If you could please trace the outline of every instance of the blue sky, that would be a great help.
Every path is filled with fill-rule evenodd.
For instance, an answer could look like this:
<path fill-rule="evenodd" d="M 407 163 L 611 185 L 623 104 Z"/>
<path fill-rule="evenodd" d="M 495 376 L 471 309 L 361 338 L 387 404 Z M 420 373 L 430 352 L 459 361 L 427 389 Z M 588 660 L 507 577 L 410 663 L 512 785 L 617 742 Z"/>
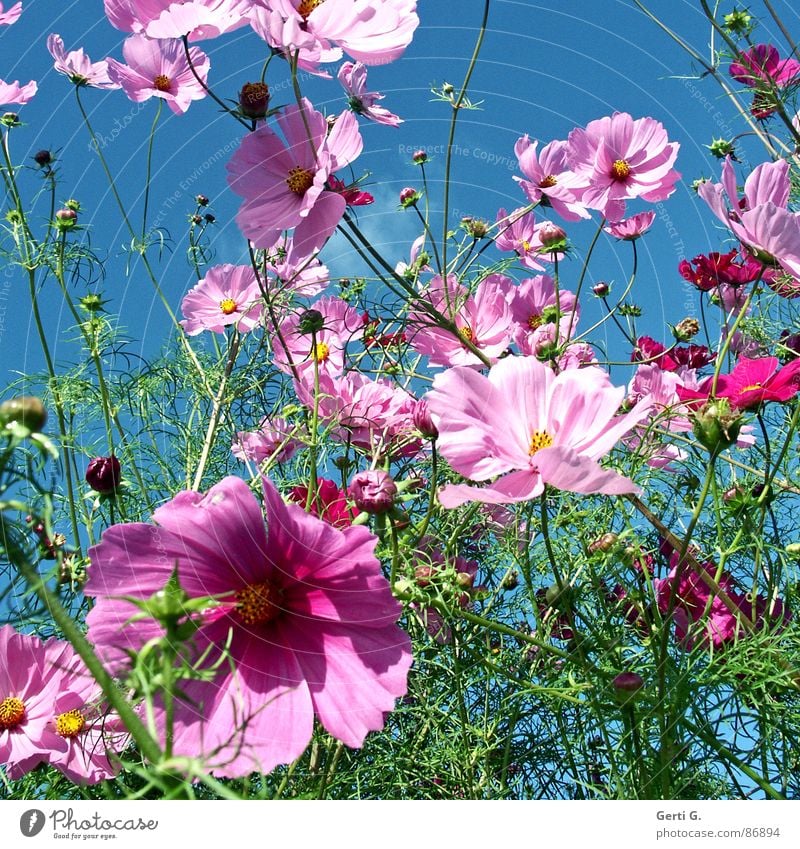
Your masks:
<path fill-rule="evenodd" d="M 657 209 L 656 225 L 641 245 L 640 271 L 633 299 L 647 310 L 641 329 L 665 340 L 666 325 L 697 311 L 698 299 L 676 273 L 678 260 L 721 246 L 712 218 L 688 187 L 695 176 L 718 174 L 718 165 L 703 147 L 713 136 L 732 135 L 741 129 L 712 81 L 695 81 L 690 59 L 628 0 L 579 0 L 558 10 L 533 2 L 494 0 L 481 61 L 474 75 L 471 96 L 482 108 L 461 114 L 454 163 L 451 215 L 454 224 L 465 213 L 493 220 L 498 207 L 518 207 L 525 201 L 515 182 L 514 142 L 525 132 L 545 143 L 614 110 L 658 118 L 681 147 L 677 165 L 684 178 L 672 199 Z M 157 351 L 169 326 L 141 269 L 126 276 L 124 246 L 129 241 L 78 113 L 71 84 L 53 71 L 45 40 L 49 32 L 60 32 L 68 49 L 84 46 L 93 59 L 120 55 L 124 35 L 107 24 L 100 0 L 27 0 L 21 21 L 0 33 L 0 78 L 40 81 L 40 93 L 21 111 L 26 126 L 12 133 L 12 150 L 18 163 L 44 147 L 59 151 L 60 199 L 78 197 L 85 210 L 81 218 L 107 271 L 103 291 L 141 353 Z M 370 71 L 370 87 L 386 93 L 385 105 L 406 119 L 398 130 L 364 123 L 365 152 L 355 165 L 356 175 L 368 170 L 376 205 L 360 210 L 360 223 L 393 263 L 406 256 L 417 229 L 411 214 L 396 211 L 398 189 L 418 182 L 419 172 L 410 162 L 409 150 L 423 145 L 435 150 L 445 143 L 449 111 L 431 100 L 430 87 L 446 81 L 461 82 L 484 3 L 420 0 L 421 27 L 402 60 Z M 177 118 L 164 108 L 155 144 L 150 215 L 172 234 L 175 249 L 157 262 L 161 283 L 175 310 L 194 279 L 185 257 L 185 221 L 198 191 L 211 197 L 218 223 L 211 229 L 217 262 L 241 261 L 243 243 L 232 220 L 239 202 L 226 187 L 224 166 L 241 137 L 241 128 L 208 99 L 193 104 L 185 116 Z M 145 148 L 157 103 L 133 104 L 120 92 L 83 91 L 83 98 L 123 196 L 137 222 L 141 217 Z M 199 46 L 212 56 L 211 84 L 222 98 L 234 98 L 241 84 L 259 75 L 265 46 L 248 28 Z M 3 290 L 6 323 L 0 335 L 0 370 L 4 384 L 12 372 L 39 368 L 41 361 L 29 316 L 27 290 L 16 276 Z M 694 1 L 654 0 L 650 7 L 706 54 L 708 35 Z M 604 240 L 590 277 L 623 283 L 629 271 L 630 247 Z M 303 86 L 317 107 L 333 113 L 345 107 L 337 80 L 309 79 Z M 335 274 L 348 275 L 358 270 L 345 242 L 333 240 L 323 256 Z M 53 343 L 70 323 L 55 292 L 42 293 Z M 274 105 L 291 100 L 285 68 L 275 61 L 270 74 Z M 432 208 L 440 211 L 444 155 L 433 154 L 430 168 Z M 579 253 L 593 235 L 592 223 L 568 228 Z M 581 268 L 578 259 L 562 266 L 562 285 L 570 287 Z M 60 335 L 56 355 L 68 361 L 76 355 Z M 597 315 L 597 304 L 587 302 L 583 321 Z M 798 15 L 780 3 L 790 28 Z M 32 171 L 22 182 L 33 190 L 37 177 Z M 648 208 L 636 203 L 629 212 Z"/>

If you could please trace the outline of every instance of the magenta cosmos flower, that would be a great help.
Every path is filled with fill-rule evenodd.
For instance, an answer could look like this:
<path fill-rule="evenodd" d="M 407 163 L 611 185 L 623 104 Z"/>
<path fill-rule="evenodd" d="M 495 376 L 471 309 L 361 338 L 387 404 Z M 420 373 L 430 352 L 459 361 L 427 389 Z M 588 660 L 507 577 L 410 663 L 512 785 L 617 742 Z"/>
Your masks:
<path fill-rule="evenodd" d="M 252 266 L 237 266 L 229 264 L 223 264 L 208 269 L 205 277 L 187 293 L 182 302 L 181 309 L 185 317 L 181 324 L 188 335 L 196 335 L 205 330 L 223 334 L 227 327 L 235 326 L 240 332 L 249 332 L 260 322 L 263 301 L 260 287 Z"/>
<path fill-rule="evenodd" d="M 569 158 L 576 181 L 573 190 L 583 204 L 599 211 L 610 221 L 617 221 L 625 215 L 625 201 L 639 197 L 646 201 L 654 202 L 664 200 L 672 194 L 680 174 L 673 169 L 679 148 L 679 144 L 669 142 L 666 131 L 661 123 L 651 118 L 633 119 L 629 114 L 616 112 L 610 117 L 606 117 L 590 122 L 585 129 L 577 128 L 569 134 Z"/>
<path fill-rule="evenodd" d="M 472 500 L 496 504 L 523 501 L 540 496 L 546 486 L 586 494 L 624 494 L 640 491 L 633 482 L 614 471 L 602 468 L 597 461 L 611 450 L 617 441 L 649 413 L 650 399 L 643 399 L 628 414 L 617 416 L 626 388 L 612 386 L 606 372 L 593 366 L 566 370 L 557 375 L 534 357 L 509 357 L 494 365 L 486 377 L 468 368 L 453 368 L 435 377 L 432 390 L 425 395 L 439 431 L 438 449 L 458 473 L 474 481 L 496 480 L 484 488 L 466 484 L 445 486 L 439 493 L 439 500 L 448 509 Z"/>
<path fill-rule="evenodd" d="M 215 37 L 247 24 L 247 17 L 254 0 L 104 0 L 106 14 L 111 24 L 124 31 L 144 34 L 151 38 L 180 38 L 187 34 L 192 41 Z"/>
<path fill-rule="evenodd" d="M 18 779 L 41 763 L 51 763 L 76 783 L 93 783 L 113 776 L 117 770 L 109 760 L 109 743 L 113 740 L 117 750 L 125 746 L 124 735 L 107 733 L 114 724 L 99 712 L 100 690 L 68 643 L 51 639 L 44 643 L 37 637 L 17 633 L 10 625 L 0 627 L 0 761 L 5 767 L 9 778 Z"/>
<path fill-rule="evenodd" d="M 339 223 L 346 207 L 346 200 L 342 195 L 325 189 L 327 179 L 333 172 L 351 163 L 361 152 L 363 143 L 355 116 L 349 111 L 340 114 L 331 130 L 325 116 L 315 110 L 305 97 L 300 105 L 289 105 L 277 119 L 285 141 L 266 125 L 245 137 L 227 166 L 229 184 L 234 192 L 245 199 L 236 218 L 239 228 L 256 247 L 272 247 L 285 229 L 295 228 L 293 243 L 298 254 L 307 255 L 322 247 Z"/>
<path fill-rule="evenodd" d="M 750 87 L 758 87 L 771 84 L 780 87 L 788 86 L 800 73 L 800 62 L 792 58 L 781 59 L 778 51 L 774 46 L 766 44 L 758 44 L 740 55 L 740 59 L 730 65 L 729 72 L 732 77 Z"/>
<path fill-rule="evenodd" d="M 27 84 L 20 86 L 18 81 L 7 83 L 0 79 L 0 105 L 25 105 L 36 95 L 38 88 L 36 81 L 31 80 Z"/>
<path fill-rule="evenodd" d="M 10 25 L 16 22 L 19 18 L 22 12 L 22 3 L 18 2 L 7 10 L 9 11 L 4 11 L 4 4 L 0 1 L 0 25 Z"/>
<path fill-rule="evenodd" d="M 341 58 L 341 48 L 354 59 L 367 65 L 386 64 L 399 58 L 410 43 L 419 21 L 416 11 L 417 0 L 314 0 L 256 0 L 251 16 L 251 22 L 255 31 L 275 49 L 282 52 L 289 58 L 298 51 L 298 65 L 315 73 L 320 62 L 331 62 Z"/>
<path fill-rule="evenodd" d="M 67 76 L 75 86 L 86 86 L 109 90 L 118 89 L 120 86 L 109 78 L 107 61 L 92 62 L 82 49 L 66 52 L 62 38 L 57 34 L 49 34 L 47 41 L 47 48 L 54 60 L 54 66 L 55 70 Z"/>
<path fill-rule="evenodd" d="M 385 108 L 376 104 L 385 97 L 380 93 L 367 91 L 367 68 L 362 62 L 354 63 L 346 62 L 341 67 L 337 76 L 347 95 L 350 108 L 357 114 L 377 123 L 392 126 L 398 126 L 403 120 Z"/>
<path fill-rule="evenodd" d="M 154 96 L 164 99 L 175 114 L 184 114 L 192 101 L 204 98 L 207 92 L 197 78 L 205 82 L 210 68 L 210 61 L 204 53 L 194 46 L 188 50 L 194 72 L 190 66 L 182 41 L 175 39 L 151 39 L 141 35 L 133 35 L 124 41 L 123 53 L 127 66 L 111 58 L 107 59 L 109 77 L 120 85 L 133 102 L 142 102 Z"/>
<path fill-rule="evenodd" d="M 123 596 L 145 599 L 165 586 L 176 564 L 180 583 L 191 598 L 213 597 L 192 639 L 199 657 L 208 652 L 207 666 L 219 660 L 213 680 L 181 682 L 186 699 L 177 702 L 174 753 L 196 758 L 201 753 L 215 774 L 234 778 L 296 760 L 310 742 L 315 714 L 329 733 L 351 747 L 360 747 L 368 731 L 382 729 L 385 715 L 406 691 L 407 672 L 411 663 L 410 640 L 396 624 L 401 611 L 373 553 L 377 539 L 363 526 L 339 530 L 282 499 L 270 481 L 264 479 L 266 528 L 260 505 L 244 481 L 229 476 L 206 493 L 182 492 L 153 514 L 157 525 L 129 524 L 112 526 L 90 551 L 91 563 L 86 591 L 96 602 L 87 619 L 90 640 L 111 663 L 123 661 L 125 649 L 137 650 L 160 629 L 154 622 L 129 621 L 138 609 Z M 220 659 L 221 646 L 227 646 L 227 659 Z"/>

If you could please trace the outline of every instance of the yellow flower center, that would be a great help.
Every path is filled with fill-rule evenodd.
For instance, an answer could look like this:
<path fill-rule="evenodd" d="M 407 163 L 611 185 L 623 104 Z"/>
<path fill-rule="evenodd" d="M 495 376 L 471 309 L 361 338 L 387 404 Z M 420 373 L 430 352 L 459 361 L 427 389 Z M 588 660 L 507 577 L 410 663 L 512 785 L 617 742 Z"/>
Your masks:
<path fill-rule="evenodd" d="M 313 184 L 314 180 L 314 176 L 312 172 L 299 166 L 295 166 L 290 171 L 286 180 L 287 185 L 292 192 L 299 196 L 304 195 Z"/>
<path fill-rule="evenodd" d="M 315 347 L 313 355 L 317 362 L 322 362 L 328 359 L 330 352 L 329 346 L 324 342 L 318 342 Z"/>
<path fill-rule="evenodd" d="M 619 159 L 614 161 L 611 170 L 611 176 L 618 181 L 623 181 L 629 177 L 631 169 L 629 163 L 625 160 Z"/>
<path fill-rule="evenodd" d="M 86 723 L 83 715 L 78 709 L 76 709 L 60 714 L 55 719 L 55 727 L 57 735 L 67 738 L 71 738 L 77 736 L 85 727 Z"/>
<path fill-rule="evenodd" d="M 468 325 L 458 328 L 458 334 L 466 341 L 473 342 L 475 337 L 472 328 Z"/>
<path fill-rule="evenodd" d="M 306 20 L 312 12 L 325 1 L 323 0 L 301 0 L 297 7 L 298 13 Z"/>
<path fill-rule="evenodd" d="M 158 91 L 165 92 L 169 92 L 171 88 L 172 82 L 168 76 L 161 74 L 154 77 L 153 84 Z"/>
<path fill-rule="evenodd" d="M 747 386 L 740 390 L 741 393 L 752 391 L 759 390 L 763 388 L 763 383 L 756 383 Z"/>
<path fill-rule="evenodd" d="M 539 184 L 539 188 L 547 188 L 555 186 L 557 184 L 557 180 L 554 175 L 550 174 L 545 177 Z"/>
<path fill-rule="evenodd" d="M 534 430 L 531 435 L 529 450 L 528 452 L 531 457 L 541 449 L 551 446 L 553 442 L 553 437 L 545 431 L 541 430 Z"/>
<path fill-rule="evenodd" d="M 230 315 L 237 310 L 237 304 L 232 298 L 226 298 L 221 301 L 219 305 L 221 310 L 224 315 Z"/>
<path fill-rule="evenodd" d="M 247 625 L 256 625 L 268 622 L 274 619 L 280 614 L 281 610 L 277 603 L 279 595 L 278 591 L 269 581 L 249 585 L 236 593 L 236 608 L 242 622 Z"/>
<path fill-rule="evenodd" d="M 543 324 L 543 315 L 534 313 L 528 317 L 527 324 L 530 329 L 535 330 Z"/>
<path fill-rule="evenodd" d="M 16 697 L 6 697 L 0 704 L 0 731 L 6 729 L 14 728 L 21 723 L 25 716 L 25 706 L 22 700 Z"/>

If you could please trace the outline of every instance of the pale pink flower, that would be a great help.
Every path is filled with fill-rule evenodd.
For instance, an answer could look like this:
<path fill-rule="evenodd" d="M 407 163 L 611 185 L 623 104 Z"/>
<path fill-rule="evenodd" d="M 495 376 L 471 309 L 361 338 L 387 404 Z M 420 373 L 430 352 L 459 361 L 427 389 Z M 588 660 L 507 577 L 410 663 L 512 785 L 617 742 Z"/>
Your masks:
<path fill-rule="evenodd" d="M 144 34 L 151 38 L 181 38 L 187 34 L 192 41 L 212 38 L 246 25 L 248 21 L 247 16 L 252 5 L 252 0 L 104 0 L 105 12 L 112 25 L 124 31 Z"/>
<path fill-rule="evenodd" d="M 141 35 L 132 35 L 123 43 L 123 53 L 127 66 L 111 58 L 108 59 L 108 71 L 110 78 L 120 85 L 133 102 L 142 102 L 154 96 L 165 100 L 172 111 L 177 114 L 185 113 L 192 101 L 205 98 L 206 91 L 196 77 L 205 82 L 210 68 L 210 59 L 196 47 L 189 48 L 189 55 L 194 71 L 190 65 L 182 42 L 178 39 L 151 39 Z"/>
<path fill-rule="evenodd" d="M 20 86 L 18 81 L 7 83 L 0 78 L 0 105 L 25 105 L 36 95 L 38 88 L 36 81 L 31 80 L 27 84 Z"/>
<path fill-rule="evenodd" d="M 510 303 L 514 325 L 513 338 L 522 353 L 534 355 L 538 354 L 543 346 L 560 345 L 567 341 L 576 328 L 580 314 L 580 309 L 573 292 L 560 288 L 557 295 L 554 280 L 546 274 L 523 280 L 514 291 Z"/>
<path fill-rule="evenodd" d="M 579 182 L 571 171 L 568 160 L 568 143 L 564 141 L 553 141 L 548 144 L 537 154 L 538 141 L 532 142 L 526 134 L 517 141 L 514 148 L 520 168 L 526 179 L 514 176 L 531 202 L 551 207 L 565 220 L 574 221 L 590 217 L 584 206 L 572 190 L 572 186 L 577 186 Z"/>
<path fill-rule="evenodd" d="M 0 1 L 0 25 L 10 25 L 16 22 L 19 18 L 22 12 L 22 3 L 18 2 L 7 10 L 9 11 L 4 11 L 4 4 Z"/>
<path fill-rule="evenodd" d="M 190 643 L 209 680 L 182 681 L 175 705 L 174 754 L 203 760 L 215 775 L 238 778 L 254 771 L 267 772 L 300 756 L 312 738 L 315 716 L 329 734 L 351 747 L 360 747 L 369 731 L 381 729 L 397 698 L 405 694 L 411 655 L 409 637 L 395 624 L 401 612 L 374 554 L 377 539 L 362 525 L 339 530 L 292 504 L 286 504 L 269 479 L 263 482 L 267 527 L 259 503 L 243 480 L 229 476 L 206 493 L 184 491 L 154 513 L 156 525 L 126 524 L 111 526 L 89 553 L 91 564 L 85 591 L 95 602 L 87 617 L 89 638 L 107 662 L 118 668 L 127 664 L 126 650 L 137 651 L 162 630 L 155 622 L 131 619 L 139 610 L 128 598 L 146 599 L 163 588 L 176 568 L 181 588 L 193 599 L 213 598 L 199 617 Z"/>
<path fill-rule="evenodd" d="M 614 237 L 621 240 L 632 241 L 636 240 L 649 230 L 655 219 L 655 212 L 650 211 L 636 214 L 630 217 L 611 224 L 603 228 L 605 232 Z"/>
<path fill-rule="evenodd" d="M 331 131 L 325 116 L 313 109 L 309 101 L 303 98 L 301 106 L 291 104 L 276 118 L 284 139 L 266 125 L 245 137 L 227 166 L 229 184 L 234 192 L 244 198 L 237 217 L 240 230 L 257 247 L 269 247 L 275 244 L 284 230 L 294 227 L 294 247 L 300 253 L 310 254 L 321 248 L 336 228 L 346 208 L 346 200 L 340 193 L 326 190 L 326 181 L 335 171 L 351 163 L 361 152 L 363 145 L 355 116 L 349 111 L 340 114 Z"/>
<path fill-rule="evenodd" d="M 264 251 L 264 270 L 270 277 L 268 288 L 294 292 L 303 297 L 313 297 L 324 291 L 330 280 L 330 274 L 328 268 L 320 262 L 315 255 L 301 255 L 294 247 L 292 237 L 281 237 L 275 244 Z"/>
<path fill-rule="evenodd" d="M 67 76 L 75 86 L 86 86 L 109 90 L 121 88 L 118 84 L 110 79 L 108 73 L 108 64 L 105 60 L 93 63 L 81 48 L 67 53 L 61 36 L 57 34 L 49 34 L 47 41 L 48 50 L 55 61 L 54 66 L 55 70 Z"/>
<path fill-rule="evenodd" d="M 205 330 L 223 334 L 227 327 L 235 327 L 241 332 L 249 332 L 259 323 L 263 308 L 263 298 L 255 272 L 250 266 L 235 266 L 228 263 L 208 268 L 205 277 L 188 292 L 182 301 L 181 308 L 185 318 L 181 323 L 187 335 L 196 335 Z"/>
<path fill-rule="evenodd" d="M 579 368 L 588 365 L 598 365 L 597 354 L 589 343 L 583 342 L 576 342 L 568 345 L 560 354 L 555 361 L 558 370 L 563 371 L 570 369 Z"/>
<path fill-rule="evenodd" d="M 300 380 L 313 389 L 315 372 L 322 376 L 337 377 L 343 373 L 346 347 L 363 326 L 359 313 L 342 299 L 334 297 L 324 297 L 312 305 L 310 310 L 316 311 L 322 316 L 322 327 L 313 334 L 303 328 L 304 311 L 294 313 L 279 325 L 279 332 L 272 337 L 275 363 L 283 371 L 290 374 L 296 373 Z"/>
<path fill-rule="evenodd" d="M 753 210 L 769 202 L 778 208 L 786 208 L 788 201 L 791 187 L 788 162 L 781 160 L 759 164 L 748 176 L 744 185 L 743 196 L 739 196 L 737 181 L 731 159 L 728 155 L 723 163 L 720 183 L 705 181 L 698 186 L 698 195 L 707 203 L 711 210 L 721 222 L 730 228 L 739 221 L 742 212 Z"/>
<path fill-rule="evenodd" d="M 353 63 L 347 62 L 342 65 L 337 76 L 347 95 L 350 108 L 356 113 L 377 123 L 392 126 L 398 126 L 403 120 L 385 108 L 377 105 L 377 101 L 382 100 L 384 95 L 366 90 L 367 69 L 361 62 Z"/>
<path fill-rule="evenodd" d="M 522 265 L 531 270 L 545 270 L 544 262 L 553 262 L 554 258 L 560 261 L 564 256 L 563 252 L 549 250 L 543 245 L 542 230 L 551 225 L 548 221 L 536 222 L 533 212 L 524 212 L 524 208 L 520 207 L 508 214 L 504 208 L 500 208 L 497 214 L 495 244 L 500 251 L 516 252 Z"/>
<path fill-rule="evenodd" d="M 272 418 L 266 417 L 261 420 L 258 431 L 249 432 L 241 431 L 237 433 L 231 449 L 234 456 L 241 460 L 259 464 L 267 460 L 279 463 L 288 462 L 302 445 L 301 441 L 294 436 L 298 429 L 285 419 L 278 417 Z"/>
<path fill-rule="evenodd" d="M 446 288 L 442 278 L 437 275 L 419 297 L 426 300 L 439 312 L 454 321 L 458 335 L 436 325 L 433 318 L 417 307 L 409 316 L 410 343 L 415 350 L 428 356 L 430 365 L 436 366 L 465 365 L 483 367 L 483 362 L 463 343 L 468 340 L 493 362 L 508 348 L 511 336 L 511 312 L 509 304 L 513 283 L 510 278 L 493 273 L 481 281 L 472 293 L 452 275 L 448 277 Z"/>
<path fill-rule="evenodd" d="M 110 746 L 117 750 L 127 744 L 123 734 L 107 734 L 115 723 L 100 712 L 100 689 L 68 643 L 51 638 L 44 644 L 38 637 L 19 634 L 10 625 L 0 626 L 0 764 L 4 765 L 9 778 L 18 779 L 42 763 L 52 764 L 75 783 L 94 783 L 113 776 L 118 769 L 109 760 Z"/>
<path fill-rule="evenodd" d="M 625 394 L 624 387 L 613 387 L 605 370 L 592 366 L 569 369 L 557 374 L 533 357 L 508 357 L 493 366 L 486 377 L 469 368 L 454 368 L 436 376 L 427 400 L 439 431 L 438 450 L 458 473 L 474 481 L 496 480 L 484 487 L 465 484 L 444 486 L 438 500 L 448 509 L 472 500 L 495 504 L 526 501 L 541 495 L 546 486 L 585 494 L 626 494 L 640 491 L 630 479 L 599 465 L 598 460 L 609 452 L 619 439 L 650 413 L 650 399 L 644 399 L 625 415 L 616 415 Z"/>
<path fill-rule="evenodd" d="M 680 174 L 673 169 L 679 147 L 677 143 L 669 142 L 666 131 L 661 123 L 651 118 L 633 119 L 629 114 L 616 112 L 611 116 L 592 121 L 585 128 L 576 128 L 569 134 L 569 160 L 577 180 L 573 190 L 587 207 L 599 210 L 609 221 L 617 221 L 625 215 L 625 201 L 639 197 L 648 202 L 663 201 L 672 194 Z"/>
<path fill-rule="evenodd" d="M 253 27 L 274 49 L 282 51 L 289 59 L 299 49 L 299 67 L 315 72 L 320 62 L 336 61 L 341 58 L 341 48 L 354 59 L 367 65 L 386 64 L 400 57 L 410 42 L 419 21 L 416 11 L 417 0 L 300 0 L 257 0 L 251 16 Z"/>

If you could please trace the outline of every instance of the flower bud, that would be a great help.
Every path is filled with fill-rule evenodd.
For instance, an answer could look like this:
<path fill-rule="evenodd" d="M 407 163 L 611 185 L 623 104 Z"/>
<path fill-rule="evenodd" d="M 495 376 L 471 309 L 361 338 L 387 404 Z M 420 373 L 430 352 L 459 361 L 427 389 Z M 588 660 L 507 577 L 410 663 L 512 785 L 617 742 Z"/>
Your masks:
<path fill-rule="evenodd" d="M 501 588 L 510 591 L 516 589 L 519 584 L 519 574 L 516 570 L 512 570 L 503 577 L 501 584 Z"/>
<path fill-rule="evenodd" d="M 33 156 L 33 158 L 37 165 L 44 168 L 49 166 L 54 162 L 54 158 L 51 152 L 45 148 L 36 152 Z"/>
<path fill-rule="evenodd" d="M 456 583 L 459 588 L 465 590 L 469 590 L 473 588 L 474 584 L 474 576 L 467 572 L 458 572 L 456 576 Z"/>
<path fill-rule="evenodd" d="M 610 285 L 606 282 L 601 281 L 591 288 L 596 297 L 602 298 L 607 297 L 611 290 Z"/>
<path fill-rule="evenodd" d="M 242 88 L 239 94 L 239 104 L 242 115 L 253 120 L 257 120 L 265 117 L 267 113 L 270 98 L 270 94 L 268 86 L 262 82 L 251 83 L 247 82 Z"/>
<path fill-rule="evenodd" d="M 719 159 L 723 159 L 730 155 L 732 160 L 737 161 L 735 155 L 735 148 L 734 143 L 722 138 L 717 139 L 713 139 L 711 145 L 706 146 L 707 148 L 714 157 Z"/>
<path fill-rule="evenodd" d="M 475 239 L 480 239 L 485 238 L 489 230 L 489 225 L 486 221 L 468 216 L 461 218 L 461 226 L 469 236 Z"/>
<path fill-rule="evenodd" d="M 424 437 L 430 439 L 435 439 L 439 435 L 438 430 L 431 416 L 427 400 L 424 398 L 416 400 L 412 413 L 413 424 Z"/>
<path fill-rule="evenodd" d="M 4 427 L 11 422 L 16 422 L 22 425 L 32 432 L 40 432 L 46 423 L 47 413 L 41 400 L 33 396 L 20 396 L 8 400 L 0 404 L 0 427 Z"/>
<path fill-rule="evenodd" d="M 377 469 L 358 473 L 351 480 L 348 491 L 356 506 L 361 511 L 374 514 L 386 513 L 392 508 L 397 491 L 397 487 L 389 474 L 385 471 Z"/>
<path fill-rule="evenodd" d="M 415 568 L 414 573 L 414 577 L 416 582 L 419 587 L 424 588 L 430 585 L 433 576 L 435 571 L 432 565 L 420 565 Z"/>
<path fill-rule="evenodd" d="M 320 332 L 324 326 L 324 317 L 320 311 L 315 309 L 307 309 L 299 316 L 298 328 L 300 332 L 305 335 L 309 335 Z"/>
<path fill-rule="evenodd" d="M 121 481 L 121 468 L 119 460 L 112 454 L 108 457 L 99 457 L 90 461 L 85 476 L 86 481 L 92 489 L 101 494 L 113 494 L 119 486 Z"/>
<path fill-rule="evenodd" d="M 17 113 L 11 112 L 5 112 L 0 119 L 0 124 L 1 124 L 10 128 L 16 127 L 20 125 L 19 117 Z"/>
<path fill-rule="evenodd" d="M 417 149 L 412 155 L 412 161 L 416 164 L 423 164 L 428 161 L 428 155 L 424 149 Z"/>
<path fill-rule="evenodd" d="M 404 187 L 399 194 L 400 207 L 407 208 L 414 206 L 421 198 L 421 194 L 414 187 Z"/>
<path fill-rule="evenodd" d="M 195 199 L 198 206 L 204 207 L 208 206 L 210 202 L 208 197 L 202 194 L 198 194 Z"/>
<path fill-rule="evenodd" d="M 800 542 L 794 542 L 786 545 L 785 548 L 786 553 L 795 558 L 800 559 Z"/>
<path fill-rule="evenodd" d="M 64 231 L 71 229 L 76 225 L 78 216 L 76 210 L 66 207 L 57 210 L 55 214 L 55 224 L 57 229 Z"/>
<path fill-rule="evenodd" d="M 727 398 L 709 400 L 695 415 L 693 426 L 693 432 L 697 439 L 711 454 L 715 455 L 734 444 L 738 437 L 742 422 L 742 418 L 738 411 L 732 409 Z"/>
<path fill-rule="evenodd" d="M 590 553 L 600 552 L 607 553 L 613 549 L 617 542 L 618 538 L 616 534 L 612 533 L 606 533 L 601 536 L 588 545 L 588 549 Z"/>
<path fill-rule="evenodd" d="M 566 247 L 567 235 L 565 230 L 559 226 L 551 222 L 546 222 L 538 229 L 538 234 L 542 244 L 540 251 L 544 252 L 557 251 L 561 251 Z"/>
<path fill-rule="evenodd" d="M 691 317 L 687 317 L 676 324 L 674 328 L 674 335 L 677 340 L 683 342 L 688 341 L 698 334 L 700 330 L 700 325 L 698 319 Z"/>
<path fill-rule="evenodd" d="M 625 704 L 633 701 L 639 692 L 644 687 L 644 682 L 641 676 L 633 672 L 623 672 L 616 676 L 612 681 L 615 691 L 615 695 L 620 704 Z"/>

